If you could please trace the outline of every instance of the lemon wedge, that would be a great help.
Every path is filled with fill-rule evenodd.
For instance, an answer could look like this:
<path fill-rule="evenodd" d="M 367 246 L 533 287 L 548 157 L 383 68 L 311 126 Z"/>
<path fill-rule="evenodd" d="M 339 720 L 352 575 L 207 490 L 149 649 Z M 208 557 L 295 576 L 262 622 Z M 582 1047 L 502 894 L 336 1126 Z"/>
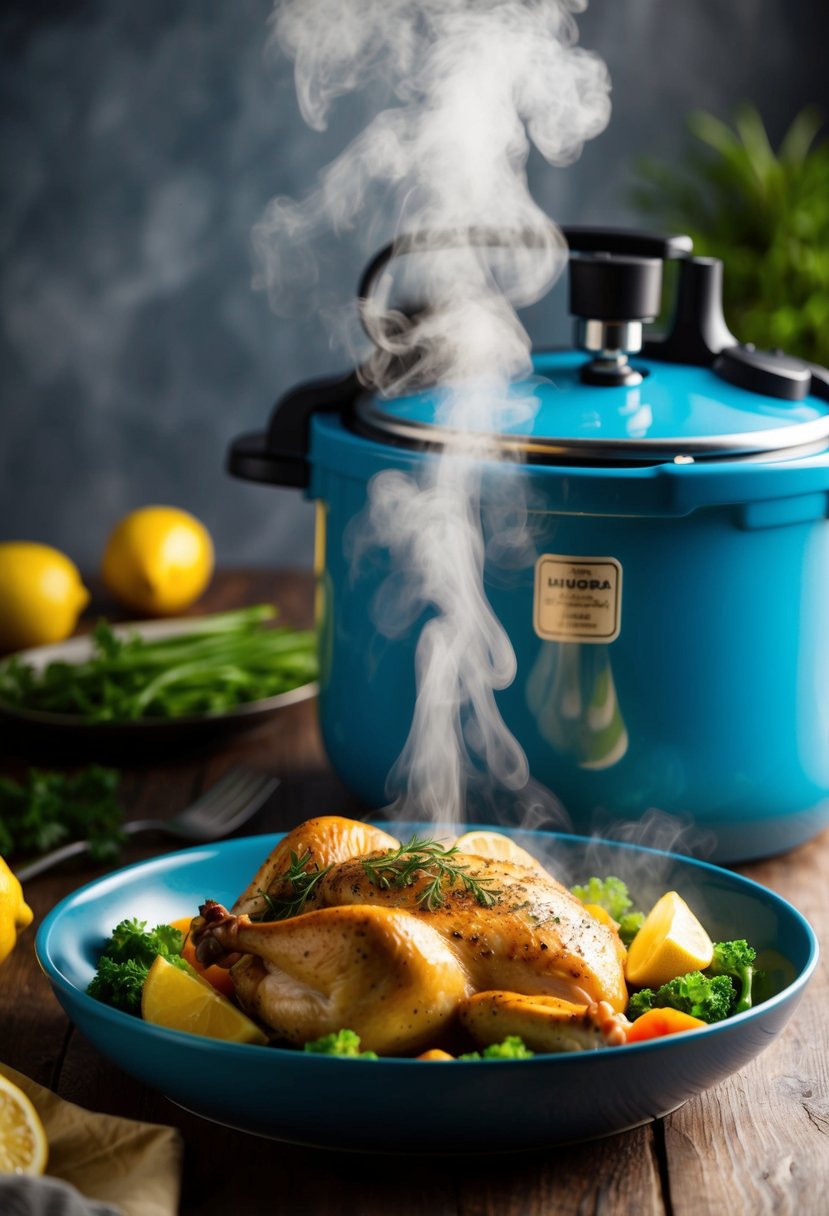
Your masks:
<path fill-rule="evenodd" d="M 548 877 L 549 873 L 534 856 L 520 846 L 511 838 L 495 831 L 480 829 L 473 829 L 459 836 L 454 843 L 460 852 L 483 858 L 509 862 L 530 868 Z"/>
<path fill-rule="evenodd" d="M 235 1005 L 200 977 L 173 965 L 159 955 L 149 970 L 142 991 L 141 1010 L 144 1020 L 155 1025 L 230 1042 L 265 1044 L 269 1041 L 263 1031 Z"/>
<path fill-rule="evenodd" d="M 655 988 L 691 971 L 702 970 L 711 963 L 713 956 L 713 944 L 707 933 L 691 909 L 676 891 L 669 891 L 660 898 L 648 914 L 628 950 L 625 972 L 628 983 L 634 986 Z"/>
<path fill-rule="evenodd" d="M 48 1157 L 48 1143 L 46 1134 L 40 1119 L 31 1101 L 23 1091 L 0 1073 L 0 1174 L 42 1175 L 45 1169 Z"/>

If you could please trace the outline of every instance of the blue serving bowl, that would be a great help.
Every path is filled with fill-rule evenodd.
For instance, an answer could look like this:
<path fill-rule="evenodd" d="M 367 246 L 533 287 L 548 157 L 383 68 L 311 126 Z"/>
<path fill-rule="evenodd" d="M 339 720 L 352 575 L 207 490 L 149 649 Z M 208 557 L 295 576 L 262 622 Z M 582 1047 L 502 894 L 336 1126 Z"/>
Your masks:
<path fill-rule="evenodd" d="M 543 832 L 509 831 L 518 843 L 543 859 L 560 879 L 569 883 L 612 873 L 626 880 L 639 906 L 647 909 L 667 888 L 679 890 L 716 940 L 745 937 L 754 944 L 766 976 L 766 999 L 757 1007 L 716 1026 L 635 1045 L 569 1054 L 540 1054 L 528 1060 L 429 1064 L 411 1059 L 340 1059 L 275 1048 L 225 1043 L 160 1028 L 99 1003 L 85 993 L 105 941 L 121 918 L 136 917 L 155 925 L 192 913 L 207 897 L 232 904 L 280 836 L 252 836 L 176 852 L 111 873 L 66 897 L 43 920 L 36 937 L 37 957 L 67 1015 L 99 1051 L 124 1070 L 200 1116 L 253 1133 L 293 1143 L 344 1150 L 449 1153 L 528 1150 L 620 1132 L 665 1115 L 734 1072 L 772 1043 L 793 1013 L 817 965 L 818 945 L 810 925 L 788 902 L 760 885 L 711 864 L 635 846 Z M 401 839 L 414 831 L 450 835 L 434 825 L 383 824 Z"/>

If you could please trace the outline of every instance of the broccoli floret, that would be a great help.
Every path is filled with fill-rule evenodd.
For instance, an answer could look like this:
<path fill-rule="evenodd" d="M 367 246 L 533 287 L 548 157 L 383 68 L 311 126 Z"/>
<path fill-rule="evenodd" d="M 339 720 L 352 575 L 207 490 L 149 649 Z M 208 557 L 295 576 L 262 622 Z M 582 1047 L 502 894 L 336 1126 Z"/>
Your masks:
<path fill-rule="evenodd" d="M 719 1021 L 729 1016 L 732 1010 L 734 991 L 730 978 L 726 976 L 708 977 L 698 970 L 672 980 L 658 989 L 655 1004 L 662 1007 L 669 1006 L 709 1023 Z"/>
<path fill-rule="evenodd" d="M 655 992 L 646 988 L 632 995 L 628 1008 L 628 1015 L 635 1018 L 652 1008 L 671 1007 L 708 1023 L 718 1022 L 731 1014 L 735 994 L 731 979 L 725 975 L 709 977 L 698 970 L 676 978 L 663 985 Z"/>
<path fill-rule="evenodd" d="M 626 884 L 618 877 L 610 876 L 603 879 L 592 876 L 585 885 L 576 885 L 571 888 L 572 893 L 584 903 L 598 905 L 604 908 L 618 923 L 632 905 Z"/>
<path fill-rule="evenodd" d="M 597 905 L 605 909 L 617 924 L 620 937 L 624 945 L 628 948 L 644 922 L 644 913 L 628 911 L 632 905 L 627 886 L 622 880 L 614 876 L 609 876 L 603 879 L 593 876 L 583 885 L 576 885 L 571 888 L 571 892 L 584 903 Z"/>
<path fill-rule="evenodd" d="M 303 1051 L 311 1053 L 343 1057 L 358 1057 L 366 1059 L 377 1059 L 377 1053 L 370 1051 L 360 1051 L 361 1039 L 352 1029 L 342 1029 L 305 1043 Z"/>
<path fill-rule="evenodd" d="M 634 993 L 630 997 L 627 1011 L 627 1015 L 630 1020 L 634 1020 L 638 1017 L 652 1009 L 654 1005 L 656 994 L 653 989 L 648 988 L 644 988 Z"/>
<path fill-rule="evenodd" d="M 640 912 L 629 912 L 622 915 L 618 923 L 618 929 L 620 938 L 625 946 L 628 948 L 641 927 L 644 921 L 644 913 Z"/>
<path fill-rule="evenodd" d="M 662 985 L 656 992 L 646 987 L 631 995 L 628 1007 L 628 1015 L 632 1020 L 653 1007 L 670 1007 L 683 1011 L 710 1023 L 715 1022 L 752 1007 L 752 986 L 756 971 L 755 967 L 756 951 L 743 939 L 734 941 L 715 943 L 712 963 L 702 972 L 696 970 Z"/>
<path fill-rule="evenodd" d="M 140 1015 L 142 988 L 149 970 L 158 955 L 162 955 L 170 963 L 184 970 L 192 970 L 181 956 L 184 935 L 170 925 L 159 925 L 148 931 L 145 922 L 134 919 L 124 919 L 116 926 L 102 953 L 96 973 L 87 989 L 88 994 L 105 1003 L 129 1013 Z"/>
<path fill-rule="evenodd" d="M 706 974 L 715 977 L 731 977 L 737 984 L 736 1000 L 733 1004 L 732 1013 L 742 1012 L 752 1007 L 752 987 L 755 971 L 756 952 L 743 938 L 735 941 L 715 943 L 712 962 L 706 970 Z"/>
<path fill-rule="evenodd" d="M 484 1059 L 519 1059 L 530 1058 L 535 1054 L 528 1049 L 521 1038 L 517 1036 L 508 1036 L 500 1043 L 488 1045 L 482 1053 Z"/>
<path fill-rule="evenodd" d="M 456 1059 L 463 1060 L 470 1060 L 493 1059 L 498 1060 L 530 1058 L 535 1054 L 527 1048 L 520 1036 L 511 1035 L 506 1037 L 502 1042 L 491 1044 L 485 1047 L 482 1052 L 473 1052 L 460 1055 Z"/>

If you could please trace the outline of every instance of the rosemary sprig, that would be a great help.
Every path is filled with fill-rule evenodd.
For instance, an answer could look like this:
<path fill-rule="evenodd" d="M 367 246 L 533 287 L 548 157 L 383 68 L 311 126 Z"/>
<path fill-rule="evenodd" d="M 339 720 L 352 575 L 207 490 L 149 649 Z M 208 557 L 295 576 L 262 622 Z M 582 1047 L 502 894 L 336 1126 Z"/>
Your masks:
<path fill-rule="evenodd" d="M 417 895 L 417 901 L 432 912 L 444 902 L 446 888 L 460 884 L 464 891 L 472 893 L 479 904 L 486 907 L 494 903 L 501 891 L 487 888 L 493 880 L 486 877 L 475 877 L 464 862 L 452 860 L 460 853 L 456 846 L 445 847 L 436 841 L 414 835 L 406 843 L 377 857 L 360 858 L 365 875 L 381 889 L 411 886 L 419 875 L 427 875 L 429 880 Z M 307 868 L 313 855 L 308 850 L 301 856 L 291 851 L 289 868 L 280 878 L 291 887 L 291 898 L 277 899 L 261 888 L 258 892 L 267 904 L 268 913 L 262 920 L 284 920 L 300 914 L 318 883 L 333 867 L 333 863 L 323 868 Z"/>
<path fill-rule="evenodd" d="M 419 874 L 429 875 L 430 879 L 417 895 L 417 901 L 431 911 L 442 905 L 445 898 L 445 888 L 460 884 L 464 890 L 471 893 L 481 906 L 492 906 L 500 892 L 486 889 L 492 879 L 485 877 L 477 878 L 469 872 L 469 867 L 464 863 L 452 860 L 460 853 L 456 846 L 447 847 L 434 840 L 419 837 L 415 834 L 404 844 L 377 857 L 361 858 L 361 864 L 368 878 L 382 889 L 411 886 Z"/>
<path fill-rule="evenodd" d="M 288 919 L 302 912 L 306 903 L 317 884 L 332 869 L 333 863 L 321 869 L 315 865 L 313 869 L 305 869 L 312 858 L 312 854 L 308 850 L 300 857 L 292 850 L 290 854 L 290 867 L 281 877 L 291 885 L 292 895 L 291 899 L 277 900 L 261 888 L 258 892 L 266 902 L 270 915 L 262 919 L 275 920 Z"/>

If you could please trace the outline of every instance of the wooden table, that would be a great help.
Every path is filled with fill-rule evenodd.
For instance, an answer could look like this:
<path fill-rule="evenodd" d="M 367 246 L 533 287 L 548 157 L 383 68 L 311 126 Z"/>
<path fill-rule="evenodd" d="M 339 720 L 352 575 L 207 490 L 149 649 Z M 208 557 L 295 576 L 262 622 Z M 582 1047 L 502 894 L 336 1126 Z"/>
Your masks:
<path fill-rule="evenodd" d="M 0 972 L 0 1060 L 89 1109 L 178 1126 L 185 1136 L 182 1213 L 187 1216 L 263 1216 L 267 1213 L 309 1216 L 541 1216 L 568 1214 L 697 1216 L 701 1214 L 823 1213 L 829 1210 L 829 983 L 823 965 L 782 1037 L 742 1072 L 693 1100 L 665 1120 L 602 1141 L 518 1156 L 453 1159 L 366 1157 L 292 1147 L 225 1129 L 191 1116 L 105 1060 L 68 1022 L 34 959 L 34 930 L 56 901 L 101 871 L 83 863 L 29 882 L 26 893 L 36 919 Z M 283 830 L 316 813 L 362 814 L 327 763 L 316 727 L 314 703 L 306 703 L 232 740 L 144 763 L 138 755 L 124 769 L 123 793 L 127 817 L 174 814 L 233 763 L 249 764 L 280 775 L 281 791 L 254 823 L 256 832 Z M 741 872 L 775 890 L 798 906 L 826 942 L 829 938 L 829 832 L 781 858 L 738 867 Z M 206 612 L 269 599 L 277 602 L 292 624 L 310 623 L 313 585 L 309 574 L 225 572 L 218 577 L 202 606 Z M 18 776 L 27 762 L 49 767 L 56 758 L 42 751 L 24 757 L 7 733 L 0 741 L 0 772 Z M 141 860 L 170 846 L 131 843 L 123 861 Z"/>

